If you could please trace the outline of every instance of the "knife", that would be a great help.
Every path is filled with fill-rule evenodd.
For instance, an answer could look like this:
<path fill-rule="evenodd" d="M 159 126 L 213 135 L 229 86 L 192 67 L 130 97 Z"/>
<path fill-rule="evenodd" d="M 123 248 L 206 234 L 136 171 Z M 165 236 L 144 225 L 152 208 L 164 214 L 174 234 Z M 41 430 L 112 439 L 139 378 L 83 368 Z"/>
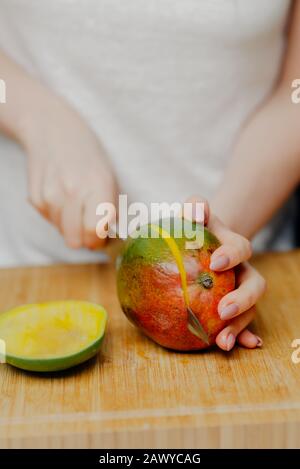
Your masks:
<path fill-rule="evenodd" d="M 188 315 L 188 327 L 189 331 L 200 339 L 208 345 L 210 344 L 209 340 L 209 336 L 208 336 L 200 322 L 196 316 L 188 305 L 186 305 L 186 307 Z"/>

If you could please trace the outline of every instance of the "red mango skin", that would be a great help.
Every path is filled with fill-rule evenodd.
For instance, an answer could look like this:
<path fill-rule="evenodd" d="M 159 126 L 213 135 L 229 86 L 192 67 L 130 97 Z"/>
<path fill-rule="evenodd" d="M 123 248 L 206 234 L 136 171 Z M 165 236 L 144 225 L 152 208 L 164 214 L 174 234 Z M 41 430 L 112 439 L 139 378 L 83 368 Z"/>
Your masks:
<path fill-rule="evenodd" d="M 209 268 L 211 255 L 220 244 L 215 236 L 205 229 L 204 234 L 204 246 L 200 249 L 185 249 L 185 239 L 176 239 L 176 243 L 180 249 L 187 277 L 187 286 L 190 306 L 209 337 L 209 344 L 205 343 L 188 330 L 186 306 L 184 300 L 180 274 L 174 257 L 167 243 L 162 239 L 135 239 L 127 242 L 119 264 L 117 282 L 119 299 L 123 311 L 130 321 L 140 329 L 144 334 L 163 347 L 179 351 L 192 351 L 204 349 L 215 344 L 216 335 L 229 323 L 220 319 L 218 312 L 218 304 L 222 297 L 235 288 L 235 274 L 233 269 L 218 273 L 213 271 Z M 204 272 L 211 277 L 213 284 L 212 288 L 205 288 L 201 282 L 201 276 Z"/>

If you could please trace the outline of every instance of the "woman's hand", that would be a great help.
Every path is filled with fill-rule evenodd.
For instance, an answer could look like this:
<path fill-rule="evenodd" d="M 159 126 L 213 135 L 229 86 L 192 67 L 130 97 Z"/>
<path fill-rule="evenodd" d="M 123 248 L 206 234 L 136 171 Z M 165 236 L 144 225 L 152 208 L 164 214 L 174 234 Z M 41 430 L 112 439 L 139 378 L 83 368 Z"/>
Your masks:
<path fill-rule="evenodd" d="M 56 226 L 64 237 L 67 244 L 73 248 L 85 247 L 93 249 L 102 246 L 105 241 L 96 236 L 96 208 L 99 203 L 104 202 L 116 203 L 117 188 L 116 183 L 99 141 L 96 136 L 76 111 L 56 97 L 42 98 L 38 105 L 40 109 L 37 119 L 33 119 L 25 128 L 21 139 L 28 156 L 28 181 L 29 199 L 32 205 L 46 218 Z"/>
<path fill-rule="evenodd" d="M 252 255 L 251 244 L 247 239 L 240 235 L 231 231 L 214 215 L 210 213 L 209 206 L 206 200 L 198 197 L 191 197 L 187 202 L 194 203 L 193 208 L 197 208 L 195 203 L 204 203 L 204 223 L 211 232 L 215 234 L 222 244 L 212 255 L 211 260 L 210 268 L 215 271 L 224 271 L 231 268 L 236 267 L 236 275 L 237 289 L 229 293 L 222 298 L 218 306 L 218 312 L 221 319 L 231 320 L 231 323 L 220 332 L 216 339 L 217 345 L 223 350 L 228 351 L 232 349 L 236 342 L 248 348 L 260 347 L 263 344 L 261 338 L 252 333 L 247 327 L 254 317 L 255 313 L 255 304 L 266 289 L 266 283 L 264 279 L 250 264 L 246 262 Z M 197 209 L 193 210 L 193 219 L 203 223 L 203 220 L 197 220 Z"/>

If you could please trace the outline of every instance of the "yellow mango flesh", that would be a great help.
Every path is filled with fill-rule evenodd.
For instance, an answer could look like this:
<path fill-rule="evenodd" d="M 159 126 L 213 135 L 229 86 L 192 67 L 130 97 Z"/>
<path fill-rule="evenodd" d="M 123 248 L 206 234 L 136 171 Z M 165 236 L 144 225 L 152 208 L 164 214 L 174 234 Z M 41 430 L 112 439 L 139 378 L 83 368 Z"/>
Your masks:
<path fill-rule="evenodd" d="M 184 301 L 186 306 L 189 307 L 189 299 L 187 287 L 187 279 L 183 261 L 182 256 L 178 247 L 175 240 L 171 236 L 169 232 L 160 227 L 156 225 L 151 225 L 151 229 L 155 231 L 162 237 L 169 247 L 173 255 L 180 275 L 183 294 Z"/>
<path fill-rule="evenodd" d="M 10 355 L 26 358 L 53 358 L 71 355 L 87 347 L 91 344 L 104 333 L 106 321 L 106 316 L 100 308 L 92 307 L 90 303 L 69 301 L 70 302 L 54 302 L 35 305 L 29 305 L 20 307 L 6 313 L 0 314 L 0 339 L 5 342 L 6 349 L 6 353 Z"/>

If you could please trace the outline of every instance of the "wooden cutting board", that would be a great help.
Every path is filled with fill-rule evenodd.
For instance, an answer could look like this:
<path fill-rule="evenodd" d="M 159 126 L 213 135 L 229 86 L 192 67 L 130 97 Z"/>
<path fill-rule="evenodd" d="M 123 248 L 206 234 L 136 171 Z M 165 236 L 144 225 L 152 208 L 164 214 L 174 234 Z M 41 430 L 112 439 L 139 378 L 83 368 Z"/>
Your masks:
<path fill-rule="evenodd" d="M 62 299 L 81 299 L 102 303 L 109 313 L 109 326 L 102 350 L 97 357 L 86 364 L 65 372 L 48 375 L 23 372 L 4 364 L 0 365 L 0 447 L 95 447 L 99 448 L 128 447 L 188 447 L 300 447 L 300 364 L 293 363 L 291 357 L 294 350 L 291 346 L 292 341 L 300 336 L 300 251 L 281 254 L 267 254 L 256 258 L 254 264 L 266 276 L 269 286 L 268 292 L 258 306 L 258 315 L 253 327 L 264 339 L 263 349 L 249 350 L 238 348 L 228 354 L 216 349 L 204 353 L 184 354 L 164 350 L 140 334 L 123 316 L 116 297 L 114 265 L 83 265 L 9 269 L 0 271 L 0 310 L 4 311 L 19 304 Z"/>

